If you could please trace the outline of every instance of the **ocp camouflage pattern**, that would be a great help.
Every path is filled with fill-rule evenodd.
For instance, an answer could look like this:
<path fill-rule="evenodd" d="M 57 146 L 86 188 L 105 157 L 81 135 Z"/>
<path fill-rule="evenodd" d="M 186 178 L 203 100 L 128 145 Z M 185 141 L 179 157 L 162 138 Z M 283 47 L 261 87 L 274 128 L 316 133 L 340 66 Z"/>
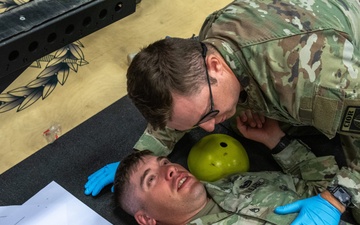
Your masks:
<path fill-rule="evenodd" d="M 220 52 L 246 92 L 246 99 L 238 103 L 237 115 L 241 110 L 248 109 L 296 126 L 313 126 L 328 137 L 333 138 L 337 133 L 341 134 L 342 143 L 349 167 L 339 170 L 331 157 L 315 158 L 309 149 L 294 141 L 288 148 L 274 157 L 287 175 L 269 172 L 264 172 L 254 175 L 237 175 L 238 180 L 219 181 L 219 183 L 207 186 L 219 204 L 231 212 L 211 215 L 190 224 L 284 224 L 284 218 L 278 221 L 273 216 L 273 209 L 276 205 L 313 195 L 324 189 L 330 183 L 343 185 L 352 193 L 354 206 L 359 207 L 360 197 L 359 191 L 360 177 L 360 103 L 359 87 L 360 83 L 360 2 L 356 0 L 283 0 L 237 0 L 222 9 L 211 14 L 204 23 L 199 34 L 199 40 L 212 46 Z M 149 149 L 159 154 L 168 154 L 184 133 L 171 130 L 153 130 L 149 125 L 135 147 L 139 150 Z M 263 187 L 270 187 L 262 191 L 258 201 L 253 190 L 245 199 L 240 190 L 230 189 L 234 182 L 241 182 L 245 179 L 255 182 L 262 178 L 267 182 Z M 272 179 L 285 182 L 288 191 L 278 192 L 278 187 L 272 187 Z M 257 202 L 261 206 L 258 211 L 243 204 Z M 264 208 L 260 200 L 266 200 L 271 207 Z M 246 201 L 230 200 L 232 196 L 241 198 Z M 295 217 L 291 214 L 287 222 Z M 238 202 L 240 205 L 238 209 L 234 209 Z"/>
<path fill-rule="evenodd" d="M 268 117 L 296 125 L 312 125 L 331 138 L 340 130 L 345 111 L 348 106 L 360 107 L 359 93 L 360 71 L 360 47 L 359 43 L 360 33 L 360 3 L 356 1 L 304 1 L 300 0 L 290 1 L 247 1 L 235 1 L 226 7 L 214 13 L 207 18 L 200 33 L 200 40 L 211 44 L 221 53 L 247 93 L 246 101 L 239 103 L 240 107 L 262 113 Z M 360 125 L 357 132 L 350 131 L 351 136 L 360 134 Z"/>
<path fill-rule="evenodd" d="M 238 111 L 249 108 L 256 112 L 264 113 L 268 117 L 296 125 L 312 125 L 332 139 L 337 132 L 349 136 L 360 136 L 360 122 L 356 123 L 357 119 L 360 121 L 359 85 L 360 55 L 359 51 L 360 27 L 358 23 L 360 12 L 359 1 L 331 1 L 327 0 L 311 1 L 245 1 L 234 1 L 234 2 L 209 16 L 204 23 L 199 35 L 199 39 L 214 46 L 224 57 L 246 91 L 248 98 L 243 102 L 239 102 Z M 162 146 L 161 154 L 171 151 L 176 143 L 182 136 L 179 132 L 164 130 L 153 130 L 149 125 L 135 148 L 141 150 L 147 148 L 156 151 L 155 146 Z M 348 141 L 349 157 L 355 159 L 360 146 L 356 141 Z M 352 109 L 359 109 L 358 115 L 348 116 Z"/>
<path fill-rule="evenodd" d="M 194 225 L 217 224 L 249 224 L 253 225 L 268 224 L 277 224 L 281 225 L 290 224 L 298 214 L 278 215 L 274 213 L 275 207 L 289 203 L 315 195 L 324 191 L 329 184 L 335 182 L 345 186 L 353 196 L 352 203 L 358 208 L 360 201 L 359 194 L 360 174 L 351 172 L 346 169 L 339 169 L 333 156 L 329 156 L 317 157 L 299 141 L 293 140 L 290 145 L 274 157 L 279 164 L 283 168 L 285 173 L 276 171 L 250 172 L 238 174 L 210 183 L 203 182 L 211 198 L 225 211 L 214 214 L 206 215 L 195 219 L 188 224 Z M 342 183 L 341 179 L 349 178 L 349 176 L 356 176 L 350 178 L 351 182 L 346 181 Z M 350 224 L 343 221 L 339 224 Z"/>

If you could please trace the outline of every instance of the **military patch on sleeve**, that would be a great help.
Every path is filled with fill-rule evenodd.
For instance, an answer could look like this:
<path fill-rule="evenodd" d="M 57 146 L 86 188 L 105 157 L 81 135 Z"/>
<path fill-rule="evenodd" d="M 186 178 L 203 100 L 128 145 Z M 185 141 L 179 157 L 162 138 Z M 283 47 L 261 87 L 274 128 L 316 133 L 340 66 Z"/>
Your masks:
<path fill-rule="evenodd" d="M 360 106 L 348 106 L 344 114 L 343 119 L 340 130 L 343 132 L 354 133 L 359 134 L 360 132 Z"/>

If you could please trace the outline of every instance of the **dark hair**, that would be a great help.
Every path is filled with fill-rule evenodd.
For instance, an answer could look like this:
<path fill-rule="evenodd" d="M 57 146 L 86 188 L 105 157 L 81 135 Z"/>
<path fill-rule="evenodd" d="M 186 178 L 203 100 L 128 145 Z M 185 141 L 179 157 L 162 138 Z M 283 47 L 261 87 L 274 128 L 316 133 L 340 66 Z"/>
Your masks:
<path fill-rule="evenodd" d="M 172 92 L 186 97 L 199 92 L 202 85 L 206 84 L 205 68 L 202 56 L 202 50 L 200 42 L 195 39 L 167 38 L 155 42 L 142 50 L 135 56 L 127 71 L 127 89 L 129 97 L 148 122 L 152 125 L 154 129 L 163 129 L 171 118 L 173 103 Z"/>
<path fill-rule="evenodd" d="M 119 166 L 117 169 L 114 182 L 114 199 L 115 205 L 121 208 L 126 212 L 133 216 L 138 209 L 142 207 L 141 201 L 136 198 L 137 197 L 134 192 L 135 188 L 133 188 L 130 182 L 130 178 L 132 174 L 136 171 L 139 164 L 145 156 L 150 155 L 154 153 L 148 150 L 142 151 L 137 151 L 127 156 L 121 161 Z"/>

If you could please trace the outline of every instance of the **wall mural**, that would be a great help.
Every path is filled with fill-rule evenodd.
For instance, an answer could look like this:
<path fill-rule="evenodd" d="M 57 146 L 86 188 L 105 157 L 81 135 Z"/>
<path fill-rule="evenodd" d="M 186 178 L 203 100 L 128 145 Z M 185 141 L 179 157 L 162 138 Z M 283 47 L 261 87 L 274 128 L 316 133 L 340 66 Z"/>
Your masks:
<path fill-rule="evenodd" d="M 39 100 L 47 98 L 53 91 L 58 84 L 64 85 L 71 71 L 76 72 L 78 71 L 78 67 L 88 64 L 88 63 L 85 59 L 82 49 L 84 47 L 80 41 L 76 41 L 56 51 L 37 60 L 30 65 L 30 67 L 39 68 L 40 72 L 36 78 L 25 86 L 18 87 L 4 93 L 0 94 L 0 114 L 11 110 L 17 107 L 17 112 L 21 111 L 29 107 Z M 7 0 L 3 1 L 0 1 L 0 13 L 8 11 L 13 8 L 25 3 L 30 2 L 30 0 Z M 41 64 L 45 62 L 46 64 L 45 68 L 42 71 Z"/>

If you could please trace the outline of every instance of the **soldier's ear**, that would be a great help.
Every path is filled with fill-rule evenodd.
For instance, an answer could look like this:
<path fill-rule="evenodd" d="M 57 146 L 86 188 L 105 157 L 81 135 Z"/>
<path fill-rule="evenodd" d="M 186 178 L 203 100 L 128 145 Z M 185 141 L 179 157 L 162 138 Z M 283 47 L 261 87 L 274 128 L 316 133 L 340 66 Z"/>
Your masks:
<path fill-rule="evenodd" d="M 139 211 L 135 213 L 134 217 L 135 219 L 138 223 L 138 224 L 143 225 L 154 225 L 156 224 L 156 220 L 153 218 L 147 215 L 144 211 L 140 210 Z"/>
<path fill-rule="evenodd" d="M 215 77 L 219 72 L 221 75 L 222 71 L 222 62 L 218 57 L 216 54 L 209 54 L 206 59 L 207 68 L 210 76 Z"/>

